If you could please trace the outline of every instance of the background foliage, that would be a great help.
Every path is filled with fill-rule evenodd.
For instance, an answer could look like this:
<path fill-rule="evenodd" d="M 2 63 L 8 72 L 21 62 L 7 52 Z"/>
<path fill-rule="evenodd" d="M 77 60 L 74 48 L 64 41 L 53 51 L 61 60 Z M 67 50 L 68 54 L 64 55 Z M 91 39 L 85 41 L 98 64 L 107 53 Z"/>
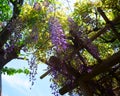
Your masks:
<path fill-rule="evenodd" d="M 52 93 L 56 96 L 60 95 L 59 93 L 57 89 L 61 88 L 60 93 L 63 94 L 66 92 L 70 92 L 70 96 L 73 94 L 77 95 L 81 94 L 89 96 L 108 96 L 111 91 L 112 96 L 117 95 L 114 91 L 115 88 L 119 87 L 120 77 L 115 75 L 119 73 L 119 61 L 112 66 L 110 64 L 110 71 L 104 65 L 102 66 L 106 68 L 106 72 L 102 72 L 98 74 L 91 79 L 85 81 L 81 79 L 82 84 L 81 85 L 79 77 L 82 76 L 84 77 L 84 74 L 91 74 L 98 65 L 104 63 L 104 61 L 111 63 L 107 58 L 112 58 L 115 53 L 119 52 L 119 45 L 120 47 L 119 38 L 119 31 L 120 24 L 119 20 L 112 22 L 119 16 L 120 12 L 119 0 L 93 0 L 95 1 L 87 0 L 76 0 L 73 7 L 68 0 L 66 0 L 66 6 L 63 6 L 63 3 L 57 0 L 24 0 L 26 1 L 20 0 L 1 0 L 0 3 L 0 47 L 1 69 L 4 74 L 6 73 L 9 75 L 16 73 L 21 73 L 30 74 L 30 79 L 34 82 L 38 64 L 43 63 L 48 65 L 47 71 L 48 70 L 47 74 L 51 75 L 51 81 L 54 83 L 51 86 L 51 88 L 56 91 Z M 29 69 L 19 69 L 17 70 L 12 68 L 2 67 L 14 58 L 27 60 L 30 67 Z M 103 32 L 99 36 L 94 39 L 92 38 L 100 32 Z M 107 27 L 105 30 L 101 31 L 103 27 Z M 72 90 L 71 90 L 65 86 L 70 86 Z M 104 18 L 107 15 L 108 21 Z M 118 36 L 115 36 L 117 32 Z M 105 16 L 102 15 L 105 14 Z"/>

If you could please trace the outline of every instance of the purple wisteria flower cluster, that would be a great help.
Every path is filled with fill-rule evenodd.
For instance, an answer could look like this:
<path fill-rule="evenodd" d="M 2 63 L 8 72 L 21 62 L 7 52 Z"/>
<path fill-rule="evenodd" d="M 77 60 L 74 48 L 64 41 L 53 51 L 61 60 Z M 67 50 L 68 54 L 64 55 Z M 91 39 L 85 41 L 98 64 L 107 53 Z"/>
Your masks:
<path fill-rule="evenodd" d="M 20 18 L 15 19 L 11 20 L 11 22 L 9 22 L 7 26 L 8 26 L 7 29 L 8 31 L 12 33 L 9 37 L 9 39 L 4 45 L 4 49 L 6 53 L 6 54 L 10 53 L 14 50 L 15 46 L 21 46 L 20 43 L 21 42 L 23 37 L 22 32 L 21 32 L 24 27 L 24 25 Z"/>
<path fill-rule="evenodd" d="M 92 57 L 99 59 L 100 54 L 99 53 L 98 48 L 93 44 L 92 44 L 90 39 L 88 38 L 86 39 L 87 43 L 86 48 L 89 52 L 90 53 L 94 56 Z"/>
<path fill-rule="evenodd" d="M 69 29 L 71 30 L 78 31 L 79 29 L 79 27 L 75 21 L 70 17 L 68 17 L 68 21 Z"/>
<path fill-rule="evenodd" d="M 31 57 L 30 61 L 29 59 L 28 61 L 28 64 L 30 68 L 29 67 L 30 70 L 29 79 L 31 83 L 32 87 L 34 84 L 35 79 L 36 81 L 36 77 L 35 77 L 37 73 L 38 66 L 37 65 L 39 64 L 36 64 L 36 57 L 35 56 Z"/>
<path fill-rule="evenodd" d="M 84 36 L 84 33 L 82 32 L 84 32 L 82 27 L 80 27 L 76 24 L 78 23 L 75 23 L 73 19 L 69 17 L 68 19 L 69 25 L 70 30 L 72 30 L 71 34 L 75 37 L 77 37 L 84 42 L 83 43 L 82 45 L 84 45 L 84 46 L 87 50 L 94 58 L 99 59 L 100 54 L 99 53 L 98 49 L 95 45 L 91 43 L 92 41 L 86 36 Z M 85 44 L 85 42 L 86 42 L 86 43 Z"/>
<path fill-rule="evenodd" d="M 60 24 L 58 19 L 54 17 L 51 17 L 49 21 L 49 29 L 51 37 L 50 35 L 50 37 L 52 41 L 52 42 L 54 45 L 57 52 L 61 52 L 66 50 L 67 49 L 67 45 L 68 45 L 66 40 L 65 35 L 62 28 L 61 24 Z"/>

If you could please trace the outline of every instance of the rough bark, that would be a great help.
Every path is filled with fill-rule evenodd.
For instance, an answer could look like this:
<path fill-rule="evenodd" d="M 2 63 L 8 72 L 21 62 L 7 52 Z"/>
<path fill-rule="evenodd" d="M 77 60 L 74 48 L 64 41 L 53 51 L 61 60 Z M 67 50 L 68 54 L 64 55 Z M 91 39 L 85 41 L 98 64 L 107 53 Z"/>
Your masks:
<path fill-rule="evenodd" d="M 9 38 L 13 31 L 16 27 L 12 25 L 16 25 L 14 23 L 15 19 L 16 21 L 18 16 L 19 16 L 20 12 L 20 8 L 22 5 L 24 0 L 10 0 L 10 1 L 13 5 L 13 15 L 9 21 L 8 23 L 3 29 L 0 33 L 0 69 L 2 69 L 4 65 L 5 65 L 10 61 L 15 58 L 17 58 L 17 55 L 20 49 L 19 48 L 15 48 L 15 50 L 14 50 L 10 53 L 6 55 L 6 54 L 3 49 L 3 47 L 6 42 Z"/>
<path fill-rule="evenodd" d="M 10 1 L 13 5 L 13 16 L 11 18 L 8 23 L 3 29 L 0 33 L 0 50 L 1 50 L 4 44 L 8 39 L 10 35 L 11 35 L 13 30 L 14 30 L 15 26 L 11 26 L 12 23 L 15 23 L 13 21 L 17 18 L 20 13 L 20 8 L 22 5 L 24 0 L 10 0 Z M 13 1 L 14 1 L 14 2 L 13 3 Z M 18 5 L 19 5 L 19 6 L 18 7 Z"/>

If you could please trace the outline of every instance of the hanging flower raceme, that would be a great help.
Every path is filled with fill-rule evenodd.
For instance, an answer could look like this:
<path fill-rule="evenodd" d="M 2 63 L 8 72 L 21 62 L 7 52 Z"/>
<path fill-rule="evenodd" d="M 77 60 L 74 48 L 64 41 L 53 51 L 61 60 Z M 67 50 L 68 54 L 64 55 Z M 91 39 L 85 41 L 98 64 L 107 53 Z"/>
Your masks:
<path fill-rule="evenodd" d="M 67 45 L 68 45 L 66 41 L 65 35 L 62 28 L 61 24 L 60 24 L 58 19 L 53 17 L 51 17 L 49 21 L 49 29 L 51 37 L 52 42 L 55 46 L 57 52 L 61 52 L 66 50 L 67 49 Z"/>
<path fill-rule="evenodd" d="M 79 31 L 79 27 L 75 21 L 70 17 L 68 17 L 68 21 L 69 29 L 73 31 Z"/>
<path fill-rule="evenodd" d="M 86 45 L 86 49 L 87 49 L 89 53 L 91 53 L 94 58 L 99 59 L 101 58 L 99 57 L 100 55 L 97 47 L 93 44 L 92 44 L 90 39 L 88 38 L 86 38 L 87 44 Z"/>
<path fill-rule="evenodd" d="M 82 46 L 83 44 L 85 49 L 86 48 L 89 53 L 95 58 L 98 60 L 100 60 L 99 56 L 100 56 L 99 52 L 96 46 L 95 45 L 91 43 L 91 41 L 88 37 L 84 36 L 83 32 L 84 34 L 84 32 L 83 28 L 78 26 L 74 21 L 73 19 L 69 17 L 68 20 L 70 31 L 72 35 L 72 36 L 77 37 L 83 41 L 83 42 Z M 85 42 L 86 42 L 86 43 L 85 44 Z"/>

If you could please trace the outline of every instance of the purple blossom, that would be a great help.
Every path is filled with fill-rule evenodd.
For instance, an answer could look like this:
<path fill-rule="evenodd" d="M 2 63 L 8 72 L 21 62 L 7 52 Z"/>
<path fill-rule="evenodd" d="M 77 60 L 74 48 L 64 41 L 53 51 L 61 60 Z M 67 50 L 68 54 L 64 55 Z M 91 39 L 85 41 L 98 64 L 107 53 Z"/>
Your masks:
<path fill-rule="evenodd" d="M 34 6 L 33 8 L 38 11 L 42 10 L 41 9 L 40 3 L 36 2 L 35 1 Z"/>
<path fill-rule="evenodd" d="M 36 63 L 36 57 L 34 55 L 33 58 L 32 56 L 30 60 L 28 60 L 28 62 L 30 71 L 29 78 L 30 82 L 31 80 L 31 84 L 33 87 L 34 83 L 35 79 L 36 81 L 36 77 L 35 77 L 37 73 L 37 69 L 38 67 Z"/>
<path fill-rule="evenodd" d="M 31 39 L 35 42 L 38 41 L 39 35 L 39 31 L 36 25 L 35 24 L 32 28 L 32 33 L 30 35 Z"/>
<path fill-rule="evenodd" d="M 88 43 L 87 48 L 92 55 L 96 58 L 99 58 L 99 54 L 96 46 L 92 45 L 93 44 L 89 44 Z"/>
<path fill-rule="evenodd" d="M 54 91 L 51 93 L 55 96 L 60 96 L 59 92 L 58 91 L 58 87 L 56 83 L 54 81 L 54 83 L 50 85 L 50 88 Z"/>
<path fill-rule="evenodd" d="M 57 52 L 65 51 L 67 49 L 67 45 L 68 45 L 66 40 L 65 35 L 63 31 L 62 27 L 57 18 L 51 17 L 49 21 L 49 29 L 51 37 L 52 43 L 55 45 Z"/>
<path fill-rule="evenodd" d="M 20 32 L 18 35 L 17 33 L 17 38 L 21 39 L 22 38 L 22 34 Z"/>
<path fill-rule="evenodd" d="M 87 70 L 88 73 L 91 73 L 92 71 L 91 67 L 90 69 L 89 67 Z"/>
<path fill-rule="evenodd" d="M 92 72 L 92 68 L 89 66 L 83 65 L 85 64 L 81 64 L 79 67 L 79 71 L 81 71 L 81 73 L 88 72 L 86 73 L 91 73 Z"/>
<path fill-rule="evenodd" d="M 14 49 L 15 46 L 13 44 L 11 45 L 7 43 L 5 45 L 5 52 L 7 53 L 11 53 Z"/>
<path fill-rule="evenodd" d="M 98 51 L 98 49 L 95 45 L 91 43 L 90 39 L 86 38 L 87 42 L 86 49 L 94 56 L 92 57 L 99 58 L 99 54 L 100 55 Z"/>
<path fill-rule="evenodd" d="M 78 26 L 76 22 L 75 24 L 75 21 L 70 17 L 68 17 L 68 22 L 70 30 L 78 29 Z"/>

